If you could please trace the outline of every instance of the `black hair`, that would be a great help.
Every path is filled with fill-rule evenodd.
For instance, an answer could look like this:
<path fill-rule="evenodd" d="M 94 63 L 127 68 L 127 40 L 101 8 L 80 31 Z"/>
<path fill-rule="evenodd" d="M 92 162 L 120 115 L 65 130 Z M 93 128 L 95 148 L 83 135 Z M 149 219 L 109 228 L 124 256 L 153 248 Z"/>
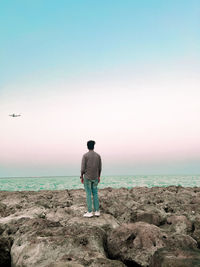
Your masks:
<path fill-rule="evenodd" d="M 94 149 L 95 141 L 91 140 L 87 142 L 87 146 L 89 150 L 93 150 Z"/>

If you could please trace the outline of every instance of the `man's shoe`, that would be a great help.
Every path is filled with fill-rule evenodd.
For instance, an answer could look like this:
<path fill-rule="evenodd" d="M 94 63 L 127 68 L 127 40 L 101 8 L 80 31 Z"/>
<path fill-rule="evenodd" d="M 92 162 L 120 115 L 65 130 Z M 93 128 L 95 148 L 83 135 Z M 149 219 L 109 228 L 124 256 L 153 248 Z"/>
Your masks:
<path fill-rule="evenodd" d="M 95 216 L 99 216 L 98 217 L 100 216 L 100 211 L 95 211 Z"/>
<path fill-rule="evenodd" d="M 83 217 L 93 217 L 93 213 L 92 212 L 88 212 L 84 214 Z"/>

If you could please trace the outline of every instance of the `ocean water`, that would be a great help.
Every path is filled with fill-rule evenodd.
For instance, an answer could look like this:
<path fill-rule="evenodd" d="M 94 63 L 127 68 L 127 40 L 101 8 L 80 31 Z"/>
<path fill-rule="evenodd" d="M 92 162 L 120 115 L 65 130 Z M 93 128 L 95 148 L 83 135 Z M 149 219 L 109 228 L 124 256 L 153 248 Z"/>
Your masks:
<path fill-rule="evenodd" d="M 138 175 L 122 175 L 120 176 L 105 176 L 101 177 L 101 181 L 98 186 L 98 188 L 112 187 L 115 188 L 126 187 L 124 188 L 141 187 L 156 187 L 154 186 L 164 187 L 172 185 L 188 187 L 193 187 L 197 186 L 200 187 L 200 175 L 144 175 L 146 176 Z M 84 188 L 85 187 L 81 184 L 79 176 L 59 176 L 57 177 L 27 177 L 5 178 L 0 178 L 0 191 L 28 191 L 51 190 L 77 189 Z"/>

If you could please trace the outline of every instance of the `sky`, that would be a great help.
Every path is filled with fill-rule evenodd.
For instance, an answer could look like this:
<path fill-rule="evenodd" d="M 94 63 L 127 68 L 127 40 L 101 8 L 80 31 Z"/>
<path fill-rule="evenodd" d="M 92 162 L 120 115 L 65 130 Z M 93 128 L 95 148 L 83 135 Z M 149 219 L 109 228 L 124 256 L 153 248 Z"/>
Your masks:
<path fill-rule="evenodd" d="M 173 174 L 200 174 L 200 27 L 200 0 L 170 0 L 166 1 L 156 0 L 103 0 L 99 1 L 87 0 L 28 0 L 2 0 L 0 4 L 0 119 L 1 123 L 0 136 L 0 177 L 75 175 L 80 175 L 80 166 L 82 155 L 87 152 L 87 140 L 96 140 L 95 151 L 101 155 L 103 164 L 102 175 Z M 14 113 L 20 113 L 21 117 L 13 118 L 8 115 Z"/>

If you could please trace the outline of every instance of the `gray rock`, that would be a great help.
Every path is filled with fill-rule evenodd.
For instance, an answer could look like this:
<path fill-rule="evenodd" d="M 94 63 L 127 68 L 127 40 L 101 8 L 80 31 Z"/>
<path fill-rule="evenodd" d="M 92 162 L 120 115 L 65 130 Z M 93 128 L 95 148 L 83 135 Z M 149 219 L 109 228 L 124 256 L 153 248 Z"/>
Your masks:
<path fill-rule="evenodd" d="M 200 265 L 200 257 L 199 250 L 183 249 L 177 249 L 161 248 L 154 254 L 151 260 L 149 267 L 199 267 Z"/>
<path fill-rule="evenodd" d="M 86 197 L 84 189 L 71 190 L 12 192 L 0 191 L 0 267 L 10 263 L 12 257 L 12 267 L 55 267 L 72 266 L 76 267 L 85 266 L 95 267 L 102 266 L 148 266 L 154 264 L 160 264 L 157 259 L 162 257 L 161 267 L 171 266 L 170 256 L 172 260 L 177 256 L 177 260 L 173 262 L 173 266 L 185 266 L 185 262 L 190 266 L 199 260 L 198 256 L 200 245 L 200 188 L 186 188 L 178 186 L 148 188 L 143 186 L 130 189 L 124 188 L 116 189 L 110 188 L 100 189 L 99 194 L 101 217 L 84 218 L 83 215 L 86 210 Z"/>
<path fill-rule="evenodd" d="M 11 266 L 11 262 L 10 249 L 12 244 L 12 240 L 8 238 L 2 237 L 0 237 L 0 266 L 4 267 Z"/>
<path fill-rule="evenodd" d="M 155 252 L 157 250 L 165 245 L 162 232 L 157 226 L 143 222 L 138 222 L 130 224 L 124 224 L 116 229 L 112 230 L 108 237 L 107 242 L 108 252 L 111 258 L 120 260 L 124 262 L 130 261 L 134 264 L 136 263 L 142 266 L 148 266 L 151 257 Z"/>
<path fill-rule="evenodd" d="M 192 231 L 192 222 L 187 219 L 186 216 L 182 215 L 176 216 L 178 215 L 174 215 L 167 218 L 167 223 L 171 225 L 172 227 L 171 226 L 171 231 L 176 231 L 174 232 L 186 234 Z"/>

